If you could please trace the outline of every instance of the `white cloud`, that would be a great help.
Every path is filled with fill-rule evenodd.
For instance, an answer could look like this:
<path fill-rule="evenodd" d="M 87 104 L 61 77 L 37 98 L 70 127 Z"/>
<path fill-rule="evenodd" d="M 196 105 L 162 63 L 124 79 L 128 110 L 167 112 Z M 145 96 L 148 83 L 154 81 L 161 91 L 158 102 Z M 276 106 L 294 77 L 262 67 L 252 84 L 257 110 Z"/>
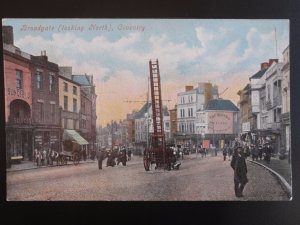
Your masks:
<path fill-rule="evenodd" d="M 209 42 L 216 38 L 216 35 L 213 33 L 206 30 L 205 28 L 201 27 L 197 27 L 196 29 L 195 27 L 196 35 L 198 39 L 201 43 L 201 45 L 205 48 L 207 48 Z"/>

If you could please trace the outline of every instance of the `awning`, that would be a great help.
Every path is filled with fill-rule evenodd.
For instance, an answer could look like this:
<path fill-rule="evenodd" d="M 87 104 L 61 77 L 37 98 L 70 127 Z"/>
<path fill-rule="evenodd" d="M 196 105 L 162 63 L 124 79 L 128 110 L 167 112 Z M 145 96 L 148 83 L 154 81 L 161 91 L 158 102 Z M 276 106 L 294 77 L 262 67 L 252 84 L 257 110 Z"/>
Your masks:
<path fill-rule="evenodd" d="M 63 139 L 64 140 L 70 140 L 75 141 L 80 145 L 85 145 L 89 144 L 81 135 L 74 130 L 64 130 Z"/>

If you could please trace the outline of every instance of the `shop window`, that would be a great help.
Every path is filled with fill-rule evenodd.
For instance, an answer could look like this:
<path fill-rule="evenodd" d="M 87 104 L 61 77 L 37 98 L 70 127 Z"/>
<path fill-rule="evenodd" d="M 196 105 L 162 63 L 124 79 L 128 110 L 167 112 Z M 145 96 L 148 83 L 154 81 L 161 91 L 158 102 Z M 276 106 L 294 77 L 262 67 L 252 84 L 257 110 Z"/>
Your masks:
<path fill-rule="evenodd" d="M 55 120 L 55 104 L 51 104 L 50 107 L 51 119 L 53 123 Z"/>
<path fill-rule="evenodd" d="M 36 87 L 37 89 L 41 89 L 42 87 L 42 73 L 38 71 L 36 73 Z"/>
<path fill-rule="evenodd" d="M 23 75 L 22 71 L 18 70 L 16 70 L 16 88 L 18 89 L 22 89 L 23 87 Z"/>
<path fill-rule="evenodd" d="M 73 86 L 73 94 L 76 95 L 77 95 L 77 87 L 75 86 Z"/>
<path fill-rule="evenodd" d="M 64 128 L 67 129 L 68 129 L 68 119 L 65 118 L 63 119 L 64 123 Z"/>
<path fill-rule="evenodd" d="M 77 99 L 73 99 L 73 112 L 77 112 Z"/>
<path fill-rule="evenodd" d="M 64 96 L 64 110 L 68 110 L 68 96 Z"/>
<path fill-rule="evenodd" d="M 64 91 L 67 92 L 68 92 L 68 83 L 64 82 L 63 85 L 64 83 Z"/>
<path fill-rule="evenodd" d="M 49 91 L 52 92 L 54 91 L 54 76 L 53 75 L 49 75 Z"/>
<path fill-rule="evenodd" d="M 40 102 L 38 102 L 37 106 L 38 104 L 38 113 L 39 121 L 42 122 L 44 121 L 44 104 Z"/>

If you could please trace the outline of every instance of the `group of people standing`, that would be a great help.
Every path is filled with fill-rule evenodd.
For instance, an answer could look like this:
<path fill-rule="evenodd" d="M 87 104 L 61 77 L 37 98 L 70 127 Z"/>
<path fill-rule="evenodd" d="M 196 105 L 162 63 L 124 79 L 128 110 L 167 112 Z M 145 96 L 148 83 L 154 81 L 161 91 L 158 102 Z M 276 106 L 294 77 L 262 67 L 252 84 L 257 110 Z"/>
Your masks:
<path fill-rule="evenodd" d="M 106 166 L 109 167 L 109 166 L 114 167 L 115 165 L 119 165 L 121 162 L 123 166 L 126 166 L 126 162 L 131 160 L 131 154 L 132 154 L 130 149 L 127 150 L 125 147 L 123 147 L 119 150 L 112 150 L 106 151 L 103 149 L 99 149 L 96 153 L 96 157 L 98 161 L 98 167 L 100 171 L 102 168 L 102 164 L 104 159 L 107 158 Z M 117 159 L 117 163 L 116 163 L 115 159 Z"/>
<path fill-rule="evenodd" d="M 270 143 L 267 143 L 263 146 L 259 145 L 259 146 L 252 144 L 249 146 L 245 146 L 243 147 L 239 145 L 241 147 L 244 157 L 246 158 L 250 155 L 253 161 L 264 160 L 269 164 L 271 159 L 271 156 L 273 152 L 273 148 L 272 148 Z M 225 146 L 223 150 L 223 156 L 224 162 L 226 159 L 228 155 L 229 161 L 231 157 L 233 152 L 233 148 L 229 147 L 225 144 Z"/>
<path fill-rule="evenodd" d="M 258 146 L 258 147 L 252 144 L 250 147 L 250 150 L 253 162 L 255 159 L 256 161 L 264 159 L 268 164 L 270 163 L 272 152 L 273 154 L 273 149 L 271 145 L 268 143 L 267 143 L 263 146 Z"/>
<path fill-rule="evenodd" d="M 225 146 L 223 149 L 223 158 L 225 162 L 226 159 L 228 155 L 228 159 L 230 160 L 233 153 L 233 148 L 232 148 L 228 146 L 227 145 L 226 143 Z"/>

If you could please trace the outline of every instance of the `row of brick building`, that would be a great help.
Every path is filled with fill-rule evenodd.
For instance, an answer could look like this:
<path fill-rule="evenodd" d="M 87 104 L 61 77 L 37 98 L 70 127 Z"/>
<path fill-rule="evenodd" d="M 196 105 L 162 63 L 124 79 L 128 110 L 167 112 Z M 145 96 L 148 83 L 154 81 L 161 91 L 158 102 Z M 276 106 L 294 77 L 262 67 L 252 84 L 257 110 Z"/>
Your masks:
<path fill-rule="evenodd" d="M 190 85 L 186 86 L 184 91 L 177 94 L 177 101 L 174 109 L 168 109 L 165 105 L 163 108 L 163 117 L 165 138 L 168 144 L 171 144 L 190 147 L 202 144 L 202 140 L 206 139 L 213 146 L 221 147 L 238 137 L 239 131 L 239 110 L 230 100 L 220 99 L 217 86 L 213 85 L 209 82 L 199 82 L 196 87 Z M 119 122 L 112 123 L 106 127 L 99 130 L 99 144 L 106 146 L 124 144 L 135 148 L 141 153 L 146 148 L 149 143 L 151 133 L 153 132 L 151 103 L 145 103 L 138 111 L 128 114 L 126 119 Z"/>
<path fill-rule="evenodd" d="M 249 80 L 250 82 L 241 90 L 237 93 L 240 97 L 239 103 L 241 123 L 240 122 L 241 138 L 246 142 L 251 143 L 262 144 L 268 142 L 272 144 L 275 153 L 286 154 L 290 153 L 291 140 L 290 117 L 290 73 L 289 50 L 289 45 L 283 52 L 283 62 L 279 62 L 278 59 L 271 59 L 267 62 L 261 63 L 260 70 L 256 73 L 250 76 Z"/>
<path fill-rule="evenodd" d="M 5 106 L 6 146 L 7 164 L 9 167 L 12 160 L 33 160 L 34 149 L 51 148 L 60 151 L 64 149 L 63 140 L 70 140 L 80 142 L 79 140 L 85 140 L 79 143 L 86 151 L 92 149 L 96 141 L 96 99 L 95 88 L 92 75 L 72 75 L 72 67 L 60 67 L 55 63 L 49 61 L 45 51 L 42 51 L 40 56 L 34 56 L 24 52 L 19 48 L 14 45 L 13 27 L 9 26 L 3 26 L 3 52 L 4 66 Z"/>

